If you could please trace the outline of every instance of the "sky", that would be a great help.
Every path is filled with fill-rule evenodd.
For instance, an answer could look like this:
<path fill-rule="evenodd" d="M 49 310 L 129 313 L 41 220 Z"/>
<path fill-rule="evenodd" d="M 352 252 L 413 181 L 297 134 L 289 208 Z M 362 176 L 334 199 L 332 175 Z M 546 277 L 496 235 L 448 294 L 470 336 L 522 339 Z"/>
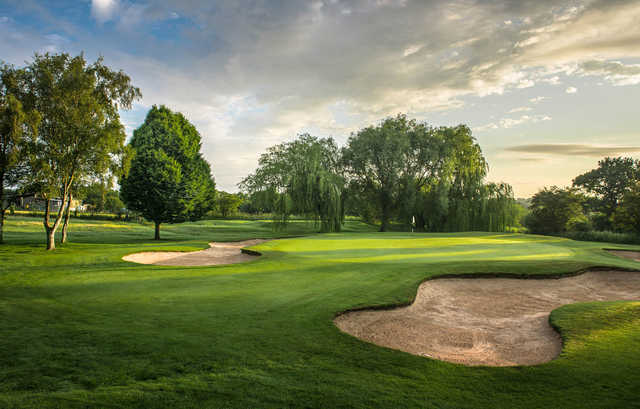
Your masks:
<path fill-rule="evenodd" d="M 333 138 L 342 146 L 353 132 L 401 113 L 434 126 L 468 124 L 490 164 L 489 181 L 511 183 L 517 197 L 529 197 L 546 185 L 568 186 L 576 175 L 594 168 L 603 156 L 640 156 L 640 0 L 594 0 L 574 1 L 544 0 L 351 0 L 219 0 L 0 0 L 0 61 L 24 67 L 37 52 L 84 54 L 90 62 L 103 55 L 106 66 L 126 72 L 144 97 L 121 116 L 128 135 L 141 125 L 150 106 L 163 104 L 182 113 L 198 128 L 203 140 L 202 152 L 211 165 L 219 190 L 237 191 L 237 182 L 255 170 L 259 156 L 269 146 L 294 139 L 300 133 Z"/>

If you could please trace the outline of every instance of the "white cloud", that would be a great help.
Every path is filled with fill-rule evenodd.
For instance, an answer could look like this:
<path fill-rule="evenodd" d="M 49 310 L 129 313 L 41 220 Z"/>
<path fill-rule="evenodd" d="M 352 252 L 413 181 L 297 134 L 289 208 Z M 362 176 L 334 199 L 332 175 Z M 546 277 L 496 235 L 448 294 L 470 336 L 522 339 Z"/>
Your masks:
<path fill-rule="evenodd" d="M 167 103 L 196 122 L 206 141 L 205 148 L 226 189 L 231 189 L 239 177 L 253 170 L 258 154 L 268 145 L 290 138 L 303 129 L 344 139 L 349 131 L 403 111 L 425 119 L 430 111 L 457 109 L 464 105 L 465 97 L 507 94 L 520 88 L 532 88 L 539 84 L 571 83 L 571 76 L 588 75 L 615 85 L 636 82 L 635 74 L 618 66 L 595 66 L 588 61 L 610 62 L 640 56 L 640 3 L 631 1 L 572 1 L 572 7 L 561 7 L 556 0 L 529 2 L 508 1 L 499 3 L 476 1 L 390 1 L 364 0 L 312 2 L 257 2 L 253 1 L 217 2 L 214 10 L 208 0 L 150 0 L 142 4 L 127 0 L 92 0 L 90 13 L 97 22 L 114 21 L 114 39 L 124 31 L 128 44 L 82 42 L 79 47 L 101 51 L 111 66 L 116 49 L 135 50 L 118 56 L 116 67 L 126 70 L 145 94 L 144 105 Z M 149 23 L 177 16 L 191 22 L 180 38 L 156 38 L 148 31 Z M 477 128 L 489 130 L 546 121 L 551 118 L 529 114 L 515 118 L 505 118 Z M 16 51 L 18 64 L 42 46 L 67 46 L 40 37 L 28 46 L 25 58 Z M 499 105 L 494 112 L 504 112 L 513 106 L 527 104 L 526 99 L 508 106 Z M 539 104 L 549 97 L 529 98 L 530 104 Z M 60 30 L 61 35 L 76 39 L 82 36 Z M 510 93 L 511 97 L 527 95 L 525 90 Z M 516 108 L 511 114 L 530 112 Z M 173 47 L 182 40 L 187 46 Z M 6 38 L 15 34 L 2 31 Z M 565 86 L 552 91 L 561 93 Z"/>
<path fill-rule="evenodd" d="M 533 80 L 529 79 L 521 79 L 515 87 L 520 89 L 533 87 L 535 84 L 535 82 Z"/>
<path fill-rule="evenodd" d="M 519 118 L 505 118 L 500 120 L 500 126 L 503 128 L 511 128 L 518 125 L 531 121 L 531 117 L 528 116 L 528 115 L 524 115 Z"/>
<path fill-rule="evenodd" d="M 50 42 L 58 44 L 67 43 L 70 41 L 67 38 L 55 33 L 53 34 L 49 34 L 44 36 L 45 39 Z"/>
<path fill-rule="evenodd" d="M 543 121 L 548 121 L 552 119 L 549 115 L 536 115 L 534 116 L 524 115 L 519 118 L 513 119 L 515 118 L 505 118 L 500 120 L 500 126 L 503 128 L 509 128 L 531 122 L 531 123 L 535 123 Z"/>
<path fill-rule="evenodd" d="M 562 19 L 562 13 L 551 21 L 542 21 L 533 28 L 539 38 L 535 44 L 530 45 L 517 59 L 523 64 L 548 65 L 586 61 L 593 59 L 629 58 L 640 57 L 640 49 L 637 45 L 640 39 L 640 25 L 636 24 L 640 16 L 640 2 L 634 1 L 595 1 L 586 3 L 574 10 L 569 8 Z"/>
<path fill-rule="evenodd" d="M 540 37 L 536 36 L 532 36 L 524 40 L 520 41 L 515 44 L 515 47 L 519 47 L 521 48 L 533 45 L 539 42 L 540 42 Z"/>
<path fill-rule="evenodd" d="M 532 110 L 532 108 L 530 107 L 522 106 L 524 107 L 519 107 L 511 109 L 508 113 L 527 112 Z"/>
<path fill-rule="evenodd" d="M 543 96 L 539 96 L 530 99 L 528 100 L 532 103 L 537 104 L 543 101 L 550 98 Z"/>
<path fill-rule="evenodd" d="M 553 76 L 553 77 L 541 79 L 541 81 L 552 85 L 558 85 L 561 83 L 560 80 L 559 76 Z"/>
<path fill-rule="evenodd" d="M 119 6 L 118 0 L 91 0 L 91 14 L 99 23 L 103 23 L 112 19 L 117 11 Z"/>
<path fill-rule="evenodd" d="M 592 60 L 581 63 L 577 70 L 581 75 L 586 76 L 596 75 L 601 76 L 614 85 L 618 86 L 629 85 L 635 85 L 640 83 L 640 64 L 630 64 L 626 65 L 619 61 Z"/>
<path fill-rule="evenodd" d="M 406 57 L 410 55 L 414 54 L 421 50 L 423 47 L 423 45 L 411 45 L 404 49 L 403 56 Z"/>
<path fill-rule="evenodd" d="M 571 87 L 573 86 L 566 88 L 565 92 L 568 94 L 573 94 L 577 92 L 578 91 L 576 87 Z"/>
<path fill-rule="evenodd" d="M 482 131 L 498 129 L 500 128 L 507 129 L 511 128 L 528 123 L 536 123 L 545 121 L 549 121 L 553 118 L 547 115 L 523 115 L 518 118 L 504 118 L 500 119 L 497 123 L 493 122 L 482 126 L 474 127 L 473 130 L 478 132 Z M 519 112 L 521 111 L 513 110 L 509 112 Z"/>
<path fill-rule="evenodd" d="M 494 123 L 490 123 L 482 126 L 473 127 L 473 132 L 483 132 L 489 130 L 497 129 L 500 127 L 496 124 Z"/>

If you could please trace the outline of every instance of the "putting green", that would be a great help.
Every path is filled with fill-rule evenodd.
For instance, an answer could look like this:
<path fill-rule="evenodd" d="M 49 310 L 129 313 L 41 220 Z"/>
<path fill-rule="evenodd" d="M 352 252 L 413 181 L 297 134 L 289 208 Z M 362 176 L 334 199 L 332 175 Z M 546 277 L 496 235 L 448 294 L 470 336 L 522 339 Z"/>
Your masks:
<path fill-rule="evenodd" d="M 410 303 L 423 279 L 438 275 L 475 274 L 558 275 L 596 266 L 637 268 L 640 263 L 611 255 L 601 248 L 637 248 L 523 235 L 477 233 L 455 234 L 378 234 L 366 225 L 350 222 L 345 233 L 270 241 L 255 248 L 264 255 L 254 262 L 229 266 L 191 267 L 140 265 L 120 260 L 126 254 L 147 251 L 193 251 L 206 248 L 208 242 L 310 234 L 314 225 L 295 222 L 287 232 L 273 232 L 267 222 L 202 222 L 163 226 L 164 242 L 153 242 L 153 226 L 85 221 L 69 235 L 72 242 L 49 254 L 42 249 L 44 234 L 31 218 L 8 218 L 6 243 L 0 250 L 0 408 L 85 407 L 429 407 L 448 408 L 631 407 L 637 404 L 636 386 L 640 384 L 640 303 L 626 302 L 573 304 L 553 311 L 550 318 L 565 340 L 564 352 L 553 362 L 531 367 L 467 367 L 424 358 L 366 343 L 341 332 L 332 322 L 337 313 L 349 309 Z"/>

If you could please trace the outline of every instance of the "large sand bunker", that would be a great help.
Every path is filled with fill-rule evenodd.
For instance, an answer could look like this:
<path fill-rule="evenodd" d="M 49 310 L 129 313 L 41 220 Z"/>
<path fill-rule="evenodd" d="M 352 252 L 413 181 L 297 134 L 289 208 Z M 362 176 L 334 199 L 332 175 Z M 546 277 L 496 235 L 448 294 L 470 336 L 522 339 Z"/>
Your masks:
<path fill-rule="evenodd" d="M 145 264 L 161 265 L 166 266 L 204 266 L 230 264 L 240 263 L 254 260 L 257 254 L 247 254 L 242 252 L 242 248 L 259 244 L 268 240 L 256 239 L 237 242 L 215 242 L 209 243 L 210 248 L 204 250 L 192 252 L 144 252 L 125 255 L 122 260 Z"/>
<path fill-rule="evenodd" d="M 424 281 L 419 288 L 415 301 L 411 306 L 389 310 L 365 310 L 349 312 L 336 317 L 335 324 L 343 331 L 369 342 L 414 354 L 466 365 L 487 365 L 494 366 L 533 365 L 550 361 L 560 354 L 562 346 L 560 335 L 549 325 L 549 315 L 551 311 L 563 305 L 577 302 L 619 300 L 640 300 L 640 273 L 616 271 L 592 271 L 577 276 L 558 279 L 470 278 L 447 278 Z"/>

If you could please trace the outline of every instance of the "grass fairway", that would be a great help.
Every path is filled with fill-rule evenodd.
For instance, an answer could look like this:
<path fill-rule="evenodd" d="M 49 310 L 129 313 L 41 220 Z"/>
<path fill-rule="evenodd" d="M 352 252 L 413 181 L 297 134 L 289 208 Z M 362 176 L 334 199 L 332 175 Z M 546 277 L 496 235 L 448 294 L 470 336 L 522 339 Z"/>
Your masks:
<path fill-rule="evenodd" d="M 73 242 L 48 255 L 43 248 L 44 233 L 39 219 L 10 218 L 6 227 L 8 244 L 0 246 L 0 408 L 87 407 L 195 408 L 208 407 L 268 407 L 593 408 L 640 408 L 640 302 L 586 303 L 566 306 L 552 312 L 551 322 L 561 329 L 566 344 L 563 354 L 551 363 L 530 367 L 466 367 L 423 358 L 366 343 L 340 332 L 331 321 L 337 312 L 352 308 L 410 302 L 421 280 L 437 275 L 482 273 L 563 274 L 594 266 L 640 267 L 638 263 L 602 252 L 601 247 L 636 248 L 525 235 L 472 233 L 442 234 L 375 233 L 367 226 L 350 221 L 346 232 L 272 241 L 256 247 L 265 255 L 254 262 L 229 266 L 199 267 L 161 267 L 123 262 L 119 258 L 128 253 L 153 250 L 194 250 L 206 247 L 206 242 L 279 236 L 265 223 L 244 221 L 202 222 L 163 227 L 164 242 L 152 242 L 152 226 L 86 221 L 75 222 L 70 237 Z M 286 234 L 299 235 L 313 231 L 306 223 L 294 223 Z"/>

